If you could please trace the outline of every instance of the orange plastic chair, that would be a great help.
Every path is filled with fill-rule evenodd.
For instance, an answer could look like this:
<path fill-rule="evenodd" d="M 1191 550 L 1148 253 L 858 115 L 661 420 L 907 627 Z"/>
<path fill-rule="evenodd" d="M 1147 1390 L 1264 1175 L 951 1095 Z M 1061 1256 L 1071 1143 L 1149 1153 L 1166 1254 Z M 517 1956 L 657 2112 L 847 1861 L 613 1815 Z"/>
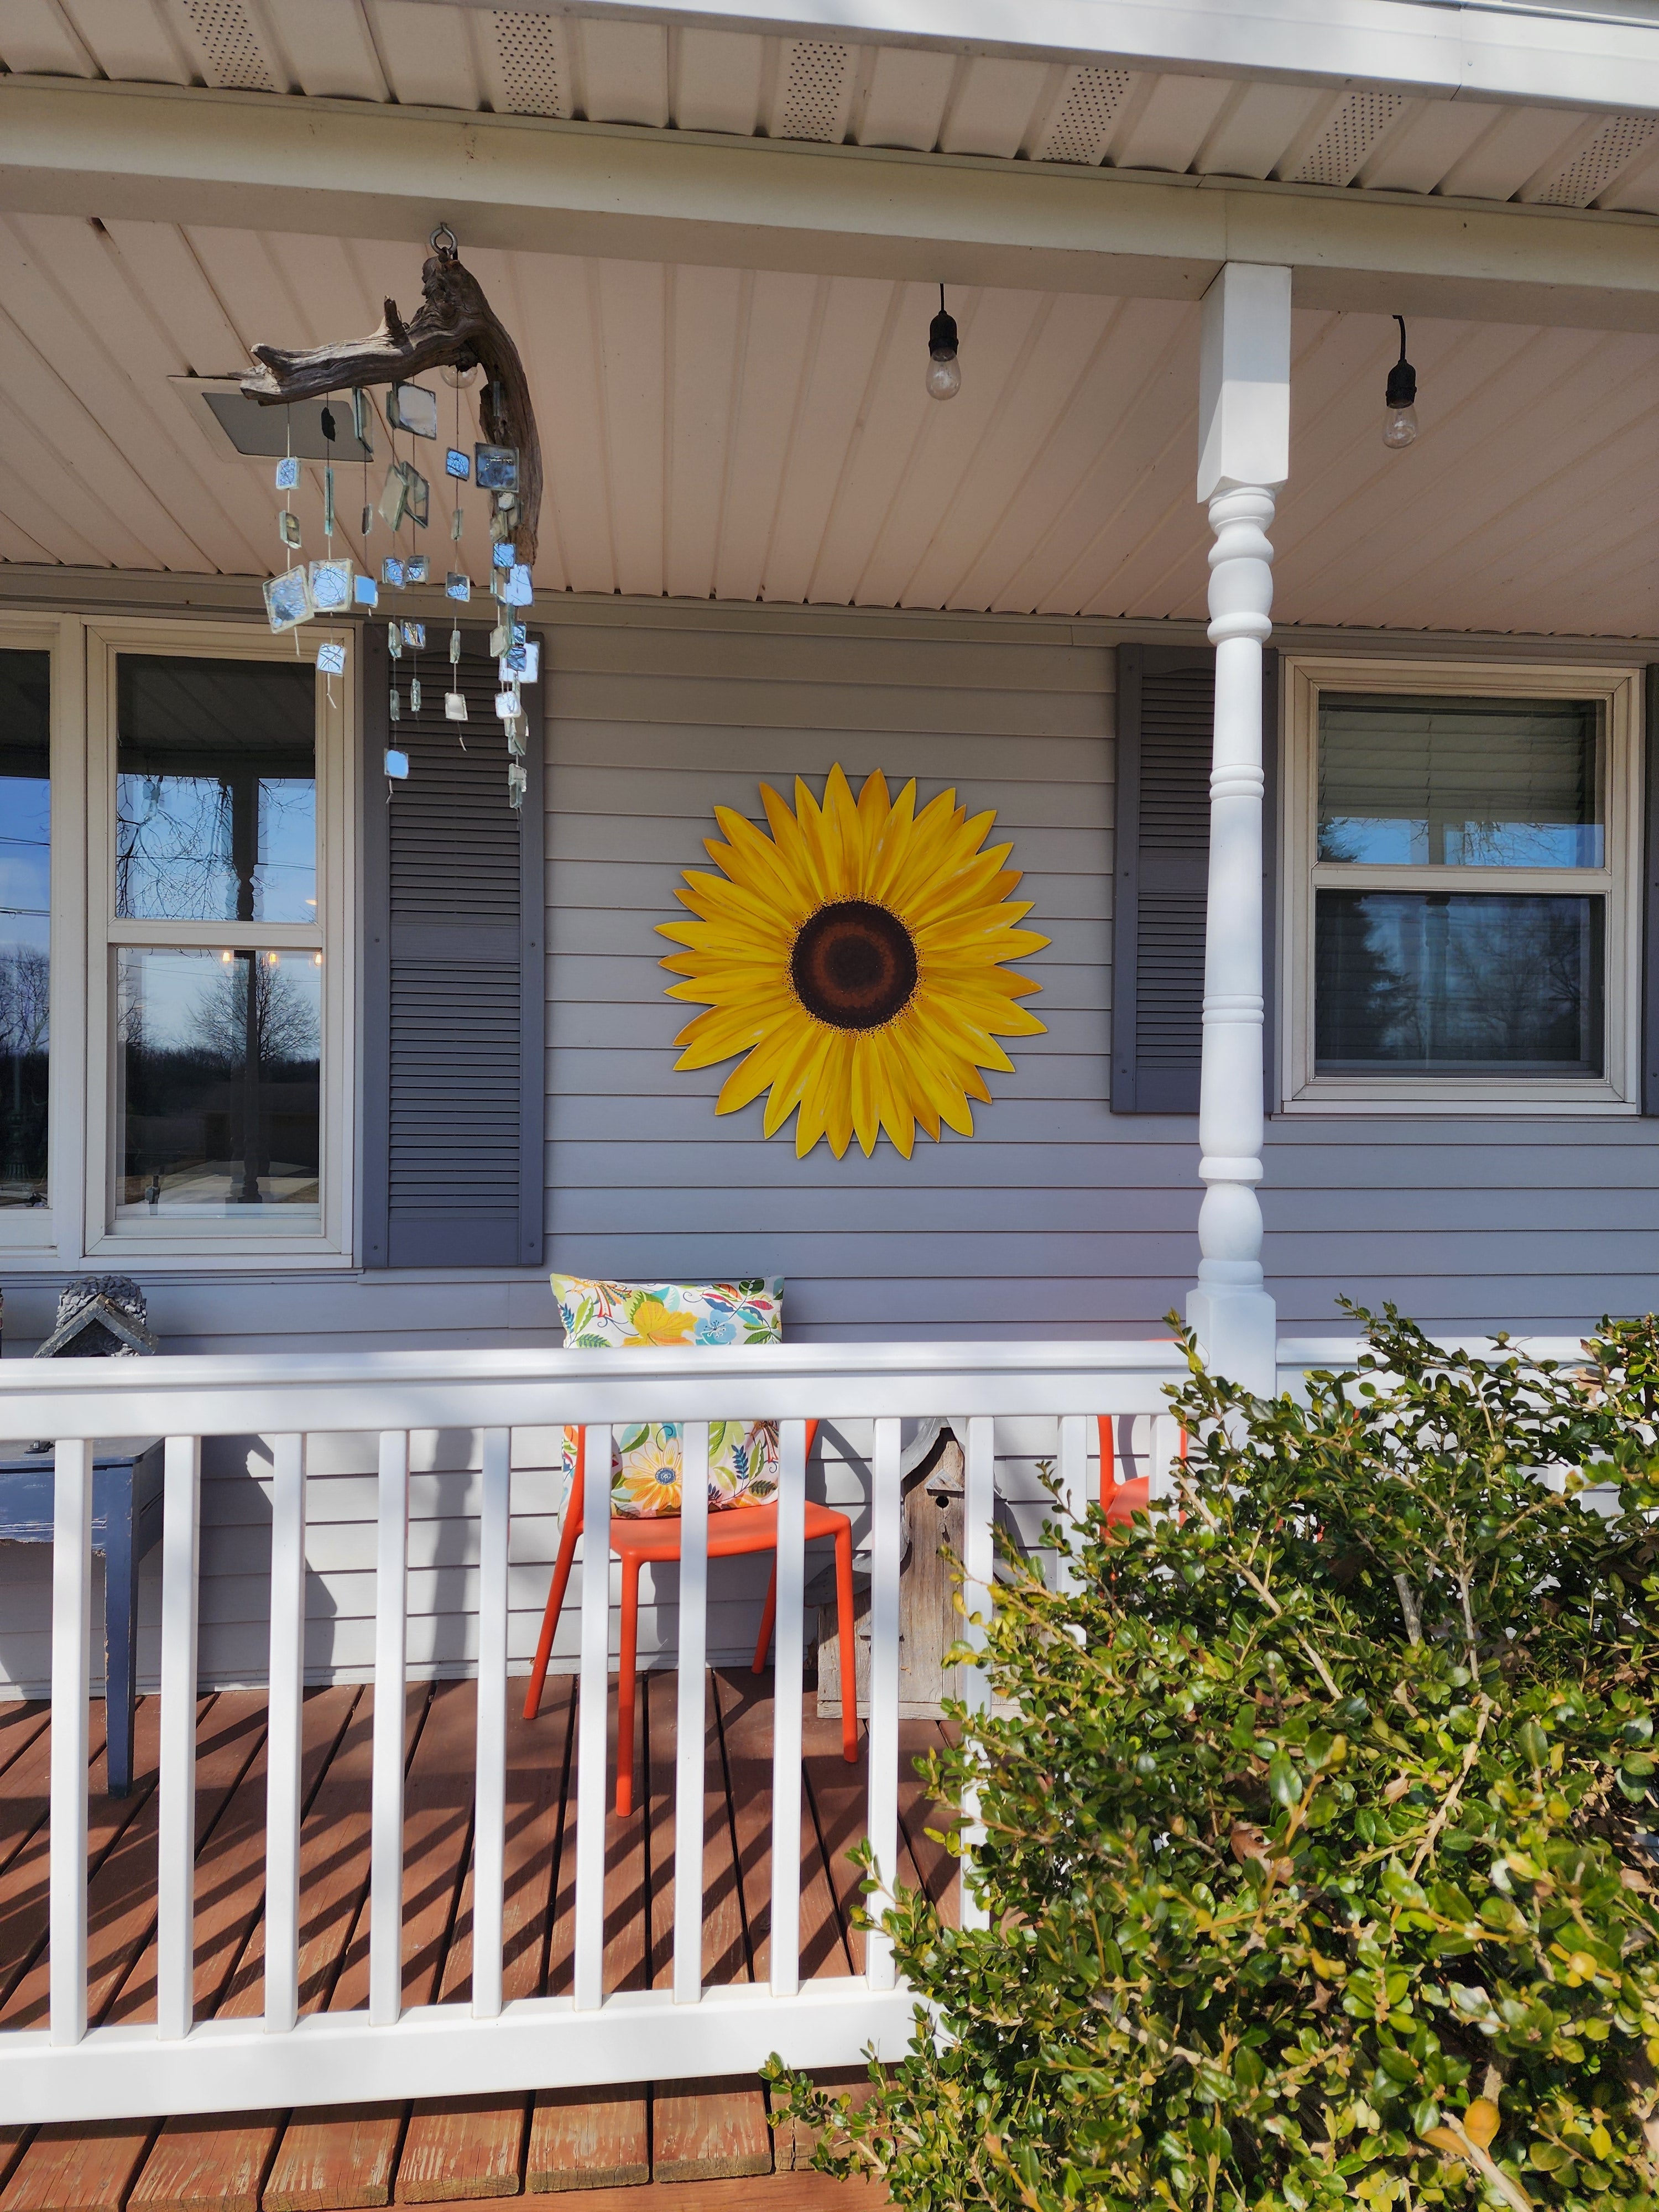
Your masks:
<path fill-rule="evenodd" d="M 1150 1478 L 1139 1476 L 1121 1483 L 1117 1480 L 1114 1415 L 1097 1416 L 1100 1449 L 1101 1498 L 1107 1522 L 1129 1523 L 1136 1514 L 1148 1511 L 1150 1502 Z M 1188 1437 L 1184 1428 L 1180 1431 L 1179 1456 L 1184 1462 L 1188 1454 Z"/>
<path fill-rule="evenodd" d="M 619 1555 L 623 1570 L 616 1813 L 625 1817 L 632 1809 L 639 1573 L 642 1565 L 679 1559 L 681 1522 L 678 1515 L 639 1518 L 611 1516 L 609 1549 Z M 858 1759 L 851 1522 L 847 1515 L 808 1500 L 805 1504 L 805 1539 L 834 1538 L 842 1692 L 843 1758 L 851 1764 Z M 586 1429 L 579 1430 L 574 1468 L 555 1569 L 524 1709 L 526 1722 L 538 1715 L 554 1640 L 583 1519 Z M 775 1502 L 710 1512 L 708 1521 L 708 1556 L 711 1559 L 776 1550 L 778 1508 Z M 775 1558 L 752 1667 L 757 1674 L 763 1670 L 775 1616 L 777 1572 Z M 811 1420 L 806 1426 L 806 1450 L 810 1453 L 818 1424 Z"/>

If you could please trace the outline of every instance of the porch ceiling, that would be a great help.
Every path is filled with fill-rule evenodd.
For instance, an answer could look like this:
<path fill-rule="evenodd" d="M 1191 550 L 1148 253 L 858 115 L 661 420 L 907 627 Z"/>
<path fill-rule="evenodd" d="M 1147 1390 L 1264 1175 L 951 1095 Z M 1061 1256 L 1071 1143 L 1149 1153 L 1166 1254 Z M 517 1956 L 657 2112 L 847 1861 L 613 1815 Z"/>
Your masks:
<path fill-rule="evenodd" d="M 549 492 L 539 577 L 547 590 L 1151 618 L 1203 614 L 1206 533 L 1194 496 L 1197 309 L 1182 302 L 981 289 L 953 300 L 963 331 L 963 392 L 942 407 L 922 392 L 927 288 L 877 281 L 481 252 L 469 257 L 522 343 L 545 443 Z M 1652 631 L 1659 574 L 1650 518 L 1659 502 L 1659 337 L 1443 320 L 1413 325 L 1424 434 L 1403 455 L 1382 448 L 1381 383 L 1395 338 L 1382 317 L 1297 312 L 1291 479 L 1277 531 L 1280 618 L 1299 623 L 1626 635 Z M 270 462 L 240 458 L 210 435 L 172 378 L 240 374 L 255 339 L 309 344 L 373 327 L 384 293 L 414 298 L 419 258 L 409 246 L 75 217 L 0 219 L 0 557 L 9 562 L 235 575 L 266 574 L 278 560 Z M 320 504 L 314 483 L 300 503 L 309 532 Z"/>
<path fill-rule="evenodd" d="M 1566 207 L 1659 212 L 1659 114 L 1654 113 L 1655 44 L 1650 29 L 1529 19 L 1524 40 L 1500 14 L 1404 6 L 1333 10 L 1279 0 L 1163 9 L 1120 4 L 952 11 L 957 35 L 904 38 L 876 29 L 883 11 L 805 1 L 775 31 L 755 21 L 790 13 L 771 4 L 732 9 L 744 28 L 716 28 L 679 1 L 580 9 L 492 7 L 486 0 L 17 0 L 0 12 L 0 66 L 13 73 L 219 88 L 968 155 Z"/>

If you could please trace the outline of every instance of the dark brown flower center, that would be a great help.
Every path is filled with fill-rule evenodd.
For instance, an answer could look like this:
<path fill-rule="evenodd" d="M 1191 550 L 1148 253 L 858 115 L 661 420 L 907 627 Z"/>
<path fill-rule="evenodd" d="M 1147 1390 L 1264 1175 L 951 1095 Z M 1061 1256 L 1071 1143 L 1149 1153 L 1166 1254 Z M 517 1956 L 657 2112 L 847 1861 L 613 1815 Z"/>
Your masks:
<path fill-rule="evenodd" d="M 871 902 L 850 899 L 823 907 L 802 925 L 791 951 L 791 978 L 798 998 L 809 1012 L 825 1024 L 842 1030 L 863 1031 L 880 1027 L 898 1014 L 914 995 L 918 978 L 917 954 L 909 932 L 892 912 Z"/>

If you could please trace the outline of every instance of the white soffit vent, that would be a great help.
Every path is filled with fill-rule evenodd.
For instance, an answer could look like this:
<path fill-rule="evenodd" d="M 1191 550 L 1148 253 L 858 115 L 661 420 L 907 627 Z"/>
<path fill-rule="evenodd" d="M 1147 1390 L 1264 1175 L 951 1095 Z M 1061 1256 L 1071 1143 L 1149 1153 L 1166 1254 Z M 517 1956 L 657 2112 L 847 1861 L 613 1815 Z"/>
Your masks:
<path fill-rule="evenodd" d="M 1404 96 L 1389 92 L 1358 91 L 1349 95 L 1296 169 L 1292 181 L 1341 186 L 1348 185 L 1374 146 L 1405 105 Z"/>
<path fill-rule="evenodd" d="M 198 36 L 207 64 L 210 81 L 216 88 L 274 91 L 277 88 L 269 62 L 242 0 L 183 0 L 184 9 Z"/>
<path fill-rule="evenodd" d="M 505 112 L 565 118 L 570 113 L 568 88 L 562 73 L 552 15 L 541 11 L 498 9 L 493 11 L 495 40 Z"/>
<path fill-rule="evenodd" d="M 1540 204 L 1584 208 L 1589 205 L 1659 132 L 1659 117 L 1629 114 L 1613 117 L 1553 179 L 1534 194 L 1522 195 Z"/>
<path fill-rule="evenodd" d="M 1038 144 L 1036 158 L 1042 161 L 1097 164 L 1103 159 L 1113 124 L 1132 83 L 1130 75 L 1122 70 L 1079 65 L 1068 70 L 1061 94 Z"/>
<path fill-rule="evenodd" d="M 823 41 L 799 40 L 786 42 L 787 64 L 777 137 L 835 143 L 845 136 L 853 84 L 851 58 L 847 46 Z"/>

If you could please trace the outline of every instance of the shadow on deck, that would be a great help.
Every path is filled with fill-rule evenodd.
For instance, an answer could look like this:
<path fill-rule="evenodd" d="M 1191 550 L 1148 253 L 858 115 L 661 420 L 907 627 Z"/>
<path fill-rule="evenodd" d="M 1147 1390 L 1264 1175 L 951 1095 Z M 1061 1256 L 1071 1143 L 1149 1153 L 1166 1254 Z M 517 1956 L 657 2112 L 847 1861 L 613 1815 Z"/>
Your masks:
<path fill-rule="evenodd" d="M 603 2188 L 607 2211 L 721 2212 L 760 2195 L 780 2212 L 883 2202 L 880 2192 L 797 2171 L 808 2147 L 768 2128 L 763 2087 L 752 2078 L 298 2110 L 0 2130 L 0 2212 L 304 2212 Z M 195 1991 L 197 2017 L 257 2017 L 263 2009 L 265 1698 L 258 1691 L 204 1696 L 198 1726 Z M 373 1689 L 344 1686 L 311 1691 L 305 1698 L 300 1974 L 302 2012 L 366 2006 Z M 412 1685 L 407 1693 L 404 2002 L 466 2002 L 471 1994 L 474 1686 L 453 1682 Z M 771 1708 L 769 1679 L 714 1670 L 708 1679 L 702 1967 L 706 1984 L 765 1981 L 769 1970 Z M 569 1991 L 574 1929 L 575 1747 L 574 1679 L 550 1679 L 539 1719 L 508 1718 L 504 1982 L 507 1999 Z M 156 1699 L 139 1705 L 133 1794 L 118 1802 L 105 1796 L 101 1705 L 92 1710 L 88 2016 L 93 2024 L 155 2019 Z M 608 1992 L 672 1986 L 675 1675 L 642 1677 L 634 1814 L 607 1819 L 605 1987 Z M 49 1708 L 0 1706 L 0 2028 L 46 2023 Z M 849 1853 L 863 1832 L 866 1768 L 842 1759 L 838 1721 L 819 1721 L 809 1692 L 804 1728 L 801 1908 L 802 1978 L 861 1972 L 863 1941 L 850 1923 L 859 1886 Z M 901 1879 L 945 1899 L 954 1888 L 954 1863 L 925 1832 L 932 1815 L 911 1761 L 940 1738 L 936 1723 L 901 1723 Z"/>

